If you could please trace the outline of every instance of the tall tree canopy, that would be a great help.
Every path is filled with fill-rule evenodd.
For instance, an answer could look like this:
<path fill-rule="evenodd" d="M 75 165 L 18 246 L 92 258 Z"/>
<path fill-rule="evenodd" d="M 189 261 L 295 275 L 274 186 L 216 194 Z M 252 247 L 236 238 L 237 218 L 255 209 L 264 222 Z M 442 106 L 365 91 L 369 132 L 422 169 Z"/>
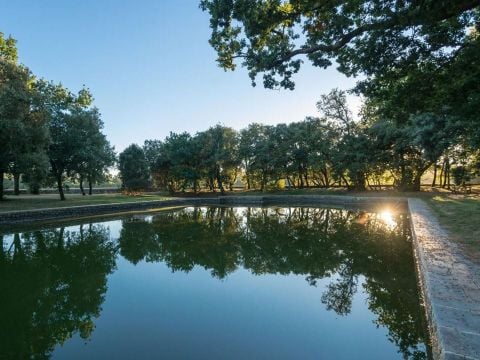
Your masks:
<path fill-rule="evenodd" d="M 122 184 L 125 189 L 134 190 L 145 189 L 150 186 L 150 179 L 149 164 L 142 148 L 135 144 L 132 144 L 123 151 L 119 156 L 119 164 L 120 176 L 122 180 Z"/>
<path fill-rule="evenodd" d="M 479 27 L 479 0 L 447 0 L 443 1 L 425 0 L 352 0 L 346 1 L 288 0 L 201 0 L 200 7 L 209 13 L 212 32 L 210 43 L 217 52 L 219 66 L 232 71 L 236 66 L 235 59 L 241 59 L 242 66 L 246 67 L 254 85 L 257 74 L 263 74 L 263 85 L 268 88 L 280 87 L 294 89 L 293 75 L 298 71 L 305 56 L 315 66 L 326 68 L 336 62 L 343 73 L 350 75 L 361 73 L 372 75 L 390 71 L 394 67 L 405 67 L 418 62 L 432 60 L 444 62 L 456 57 L 459 51 L 465 44 L 471 27 Z"/>
<path fill-rule="evenodd" d="M 74 134 L 72 132 L 71 137 L 76 134 L 75 138 L 79 143 L 78 151 L 73 154 L 72 163 L 69 169 L 70 175 L 77 176 L 82 194 L 85 195 L 83 183 L 86 180 L 89 186 L 89 193 L 91 196 L 93 183 L 104 179 L 108 168 L 114 165 L 116 157 L 114 149 L 101 131 L 103 128 L 103 123 L 98 109 L 94 107 L 92 109 L 80 111 L 76 114 L 80 126 Z"/>
<path fill-rule="evenodd" d="M 36 85 L 38 90 L 42 97 L 42 104 L 47 115 L 50 138 L 50 142 L 47 153 L 49 158 L 51 176 L 56 183 L 60 196 L 61 200 L 65 200 L 63 185 L 64 180 L 66 176 L 78 171 L 79 163 L 85 159 L 85 151 L 88 151 L 86 144 L 92 134 L 99 131 L 99 127 L 90 121 L 88 106 L 90 105 L 93 100 L 92 96 L 88 90 L 84 89 L 80 90 L 77 95 L 71 92 L 60 84 L 55 84 L 51 82 L 42 81 L 38 81 Z M 97 127 L 92 130 L 92 126 Z"/>
<path fill-rule="evenodd" d="M 0 32 L 0 200 L 3 196 L 3 181 L 4 173 L 11 173 L 15 181 L 15 193 L 19 194 L 19 178 L 21 173 L 30 173 L 47 165 L 45 150 L 48 139 L 48 133 L 44 123 L 46 119 L 40 105 L 38 93 L 34 86 L 35 80 L 28 68 L 17 63 L 17 56 L 15 42 L 11 37 L 6 40 Z"/>

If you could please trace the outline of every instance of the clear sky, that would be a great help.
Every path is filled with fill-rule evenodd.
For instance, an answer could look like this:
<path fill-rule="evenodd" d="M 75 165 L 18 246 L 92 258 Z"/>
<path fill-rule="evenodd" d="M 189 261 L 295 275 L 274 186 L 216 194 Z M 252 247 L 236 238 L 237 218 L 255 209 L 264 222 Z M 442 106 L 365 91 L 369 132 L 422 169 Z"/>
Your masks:
<path fill-rule="evenodd" d="M 29 67 L 37 76 L 62 83 L 75 93 L 85 84 L 93 93 L 96 105 L 102 113 L 107 136 L 119 152 L 133 142 L 140 144 L 146 139 L 163 139 L 170 131 L 195 133 L 218 123 L 240 129 L 252 122 L 272 124 L 302 120 L 306 115 L 316 115 L 315 104 L 321 94 L 326 93 L 332 88 L 350 89 L 356 80 L 346 78 L 333 68 L 326 70 L 311 67 L 307 62 L 296 77 L 296 89 L 277 91 L 263 89 L 260 83 L 253 89 L 245 70 L 239 67 L 235 72 L 224 72 L 215 62 L 216 54 L 208 43 L 210 32 L 208 15 L 198 8 L 198 0 L 0 0 L 0 31 L 17 39 L 20 61 Z M 352 107 L 358 106 L 358 100 L 350 98 Z"/>

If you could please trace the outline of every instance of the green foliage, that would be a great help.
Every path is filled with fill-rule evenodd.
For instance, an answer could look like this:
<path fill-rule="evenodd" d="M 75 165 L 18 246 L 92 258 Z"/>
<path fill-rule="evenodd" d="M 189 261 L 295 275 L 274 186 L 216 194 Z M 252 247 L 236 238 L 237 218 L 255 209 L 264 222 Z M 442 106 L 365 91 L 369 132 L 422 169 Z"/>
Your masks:
<path fill-rule="evenodd" d="M 467 182 L 471 180 L 472 176 L 472 175 L 468 170 L 468 169 L 463 166 L 456 166 L 456 167 L 452 169 L 452 174 L 454 181 L 456 185 L 463 185 Z"/>
<path fill-rule="evenodd" d="M 66 176 L 77 174 L 81 176 L 90 175 L 98 179 L 98 173 L 103 171 L 104 167 L 109 165 L 111 161 L 104 165 L 102 159 L 95 158 L 95 150 L 102 151 L 109 146 L 100 131 L 102 126 L 99 114 L 95 108 L 88 109 L 92 95 L 87 95 L 85 89 L 81 90 L 77 95 L 72 93 L 61 85 L 39 80 L 36 85 L 38 90 L 42 97 L 42 106 L 47 115 L 50 138 L 50 143 L 47 152 L 50 164 L 50 173 L 52 178 L 56 183 L 62 200 L 64 200 L 63 185 Z M 102 165 L 97 165 L 97 161 L 101 161 Z"/>
<path fill-rule="evenodd" d="M 239 164 L 238 155 L 238 134 L 232 129 L 218 125 L 196 135 L 200 152 L 201 165 L 204 170 L 212 188 L 214 187 L 214 179 L 223 194 L 224 192 L 224 183 L 231 184 L 235 181 Z"/>
<path fill-rule="evenodd" d="M 15 63 L 17 62 L 18 58 L 17 50 L 16 45 L 16 40 L 10 36 L 6 39 L 1 31 L 0 34 L 0 59 L 3 61 L 7 61 Z"/>
<path fill-rule="evenodd" d="M 86 178 L 90 187 L 90 196 L 92 183 L 99 182 L 105 180 L 106 173 L 109 167 L 113 166 L 116 159 L 114 149 L 109 143 L 102 131 L 103 125 L 98 109 L 92 108 L 92 109 L 79 111 L 76 115 L 78 118 L 80 127 L 75 133 L 75 138 L 79 141 L 81 145 L 74 155 L 71 164 L 68 169 L 68 173 L 72 176 L 77 175 L 79 179 L 81 187 L 83 191 L 83 182 Z M 73 131 L 70 137 L 74 135 Z"/>
<path fill-rule="evenodd" d="M 176 134 L 172 132 L 164 141 L 150 140 L 145 142 L 144 149 L 152 174 L 157 186 L 167 189 L 172 192 L 192 187 L 195 192 L 200 188 L 202 179 L 212 191 L 218 186 L 223 193 L 225 184 L 232 185 L 236 178 L 239 165 L 238 154 L 238 134 L 232 129 L 218 125 L 206 131 L 197 133 L 194 137 L 187 133 Z"/>
<path fill-rule="evenodd" d="M 150 187 L 150 175 L 148 162 L 145 156 L 143 149 L 136 144 L 132 144 L 123 151 L 119 156 L 119 164 L 120 176 L 122 180 L 122 186 L 128 190 L 144 190 Z"/>
<path fill-rule="evenodd" d="M 17 52 L 14 39 L 10 37 L 6 39 L 0 32 L 0 199 L 3 194 L 3 173 L 10 173 L 14 179 L 16 193 L 22 173 L 24 182 L 29 183 L 32 193 L 38 193 L 41 185 L 48 180 L 56 182 L 62 200 L 64 200 L 63 183 L 66 178 L 79 179 L 82 187 L 83 179 L 87 179 L 91 190 L 93 183 L 103 180 L 108 167 L 113 166 L 116 154 L 101 131 L 103 126 L 98 109 L 90 107 L 93 101 L 93 97 L 89 90 L 83 87 L 76 95 L 61 85 L 35 78 L 26 67 L 17 64 Z"/>
<path fill-rule="evenodd" d="M 45 150 L 48 140 L 48 132 L 46 126 L 46 119 L 40 106 L 38 93 L 33 85 L 35 80 L 27 68 L 17 64 L 15 41 L 11 38 L 5 40 L 0 32 L 0 200 L 3 195 L 3 172 L 11 173 L 14 177 L 16 190 L 18 190 L 19 178 L 20 174 L 43 174 L 47 165 Z"/>
<path fill-rule="evenodd" d="M 200 7 L 209 13 L 212 32 L 210 43 L 217 53 L 219 66 L 234 71 L 237 58 L 247 69 L 254 86 L 258 74 L 263 74 L 263 83 L 266 88 L 294 88 L 293 76 L 306 58 L 315 66 L 326 67 L 336 63 L 339 71 L 349 76 L 364 75 L 354 90 L 365 98 L 362 127 L 355 126 L 350 120 L 343 93 L 336 91 L 322 97 L 318 104 L 324 117 L 331 121 L 337 152 L 333 151 L 329 160 L 322 159 L 320 169 L 330 162 L 334 173 L 346 182 L 351 181 L 356 188 L 363 188 L 366 179 L 390 172 L 398 188 L 406 190 L 419 190 L 421 176 L 433 164 L 442 161 L 448 177 L 453 152 L 457 146 L 475 151 L 480 145 L 480 128 L 478 124 L 478 110 L 480 106 L 480 30 L 479 26 L 480 2 L 465 0 L 431 1 L 376 1 L 320 2 L 313 0 L 259 0 L 201 0 Z M 291 158 L 285 171 L 290 177 L 293 164 Z M 243 157 L 244 162 L 251 157 Z"/>
<path fill-rule="evenodd" d="M 325 68 L 337 62 L 339 70 L 348 75 L 364 74 L 369 75 L 389 72 L 392 67 L 404 68 L 427 59 L 446 61 L 455 57 L 455 53 L 466 41 L 468 28 L 478 23 L 478 2 L 469 0 L 421 1 L 416 2 L 391 0 L 373 2 L 362 0 L 343 2 L 321 2 L 314 0 L 259 0 L 200 0 L 200 8 L 209 13 L 212 32 L 210 43 L 217 53 L 219 66 L 232 71 L 236 66 L 235 61 L 238 57 L 247 69 L 254 85 L 257 74 L 263 73 L 263 85 L 268 88 L 282 87 L 288 89 L 295 88 L 291 77 L 298 71 L 305 57 L 315 66 Z"/>

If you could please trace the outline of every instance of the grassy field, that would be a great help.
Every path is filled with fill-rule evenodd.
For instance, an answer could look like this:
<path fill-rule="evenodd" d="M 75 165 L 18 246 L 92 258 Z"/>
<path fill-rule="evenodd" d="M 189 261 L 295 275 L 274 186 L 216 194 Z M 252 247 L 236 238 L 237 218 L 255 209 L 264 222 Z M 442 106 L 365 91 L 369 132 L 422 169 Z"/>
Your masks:
<path fill-rule="evenodd" d="M 162 200 L 168 198 L 168 197 L 160 193 L 156 194 L 144 194 L 135 196 L 131 196 L 120 194 L 97 194 L 89 196 L 83 196 L 80 194 L 66 194 L 66 201 L 60 201 L 58 194 L 29 195 L 7 196 L 5 200 L 0 201 L 0 214 L 4 212 L 48 208 L 56 208 L 74 206 L 102 204 L 120 203 L 155 200 Z"/>

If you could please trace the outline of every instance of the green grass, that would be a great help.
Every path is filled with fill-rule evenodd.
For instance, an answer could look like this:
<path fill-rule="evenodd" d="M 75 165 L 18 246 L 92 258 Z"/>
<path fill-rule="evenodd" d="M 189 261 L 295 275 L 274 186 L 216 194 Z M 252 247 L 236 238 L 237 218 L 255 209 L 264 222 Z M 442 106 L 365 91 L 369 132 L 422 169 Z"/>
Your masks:
<path fill-rule="evenodd" d="M 466 246 L 468 251 L 473 255 L 480 255 L 480 196 L 456 196 L 450 195 L 448 196 L 435 196 L 426 200 L 428 204 L 442 225 L 449 233 L 452 239 L 462 245 Z"/>
<path fill-rule="evenodd" d="M 153 194 L 144 194 L 135 196 L 131 196 L 120 194 L 97 194 L 89 196 L 83 196 L 79 194 L 66 194 L 66 201 L 60 201 L 58 194 L 6 196 L 5 200 L 0 201 L 0 214 L 6 212 L 23 210 L 27 210 L 47 208 L 55 208 L 75 206 L 102 204 L 120 203 L 144 201 L 155 200 L 163 200 L 169 198 L 164 194 L 157 193 Z"/>

